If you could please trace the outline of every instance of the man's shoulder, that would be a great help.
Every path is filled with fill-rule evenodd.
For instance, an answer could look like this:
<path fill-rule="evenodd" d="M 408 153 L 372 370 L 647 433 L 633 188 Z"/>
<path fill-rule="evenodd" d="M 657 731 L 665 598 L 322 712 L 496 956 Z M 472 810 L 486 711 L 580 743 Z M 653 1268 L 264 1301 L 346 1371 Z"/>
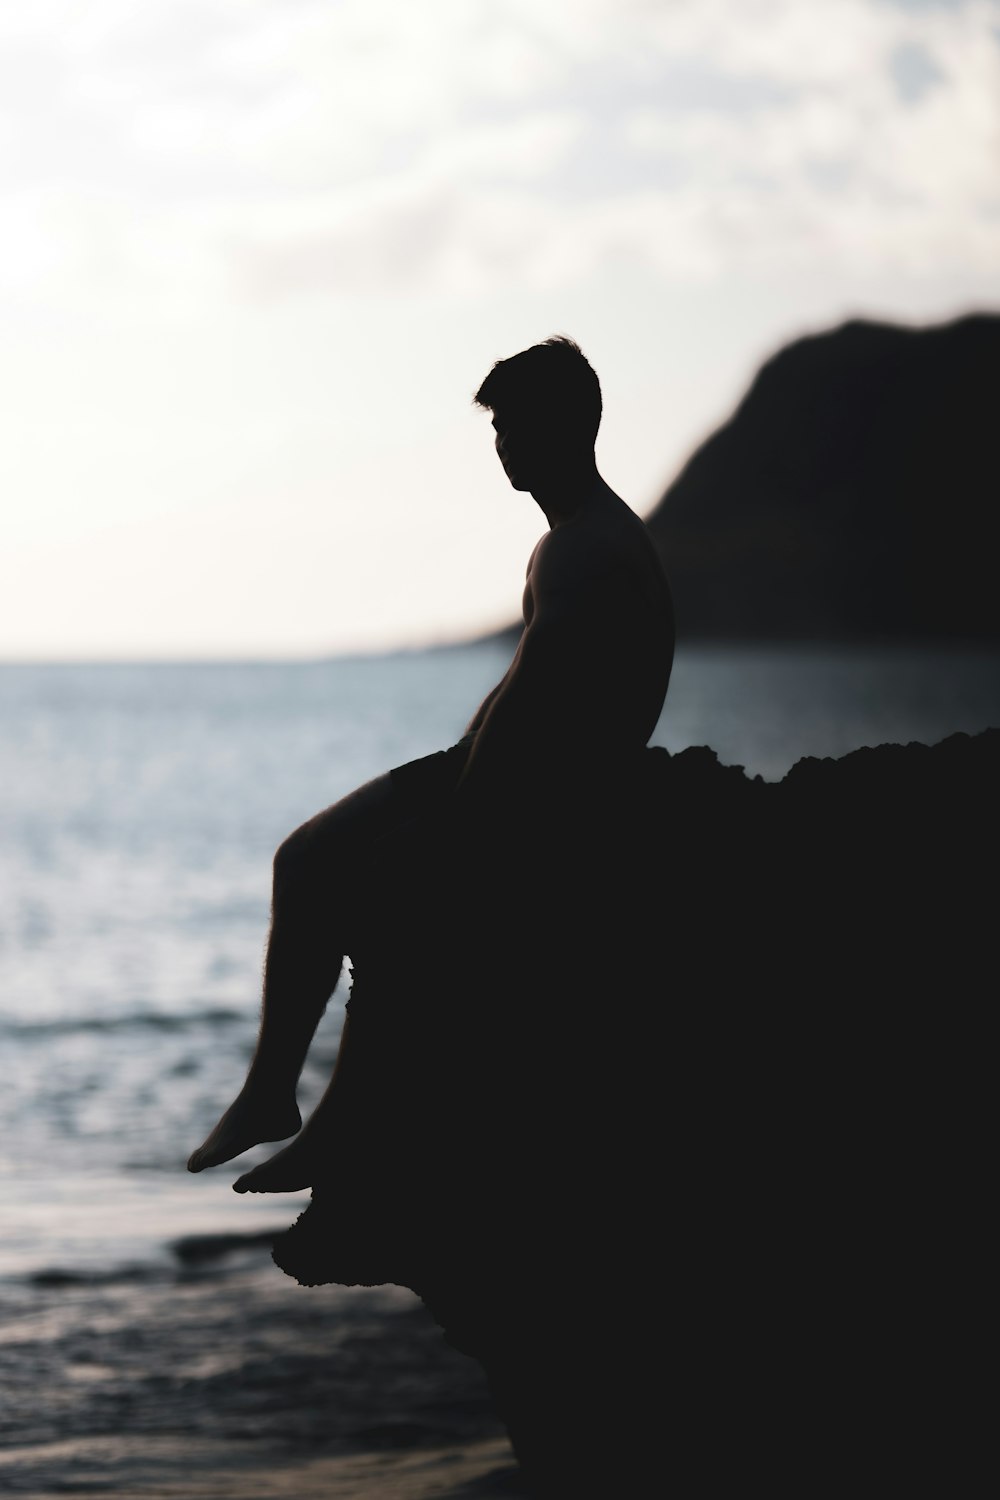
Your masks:
<path fill-rule="evenodd" d="M 655 552 L 655 546 L 645 524 L 637 514 L 622 504 L 619 510 L 605 512 L 590 518 L 580 518 L 554 528 L 544 537 L 536 550 L 533 561 L 544 561 L 546 567 L 574 570 L 586 575 L 605 576 L 623 570 L 629 572 L 648 566 L 650 551 Z"/>
<path fill-rule="evenodd" d="M 532 557 L 532 576 L 538 585 L 550 583 L 554 586 L 576 583 L 607 572 L 611 561 L 598 536 L 587 527 L 571 523 L 555 527 L 540 540 Z"/>
<path fill-rule="evenodd" d="M 577 564 L 598 563 L 607 558 L 608 552 L 616 550 L 616 532 L 619 528 L 582 518 L 569 521 L 552 528 L 542 539 L 538 548 L 538 556 L 548 559 L 568 560 Z"/>

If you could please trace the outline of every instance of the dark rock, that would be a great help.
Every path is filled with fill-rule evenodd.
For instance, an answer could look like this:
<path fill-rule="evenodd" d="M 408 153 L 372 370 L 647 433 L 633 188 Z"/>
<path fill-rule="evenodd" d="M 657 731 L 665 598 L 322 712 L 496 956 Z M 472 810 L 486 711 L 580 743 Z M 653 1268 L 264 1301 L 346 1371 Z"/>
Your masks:
<path fill-rule="evenodd" d="M 941 1493 L 976 1400 L 975 1332 L 987 1294 L 979 1207 L 992 1174 L 986 1102 L 992 1098 L 995 850 L 1000 728 L 935 744 L 879 745 L 834 759 L 803 759 L 777 784 L 722 764 L 710 747 L 649 752 L 632 781 L 575 815 L 493 830 L 485 869 L 444 835 L 380 890 L 379 937 L 355 959 L 351 1047 L 361 1077 L 348 1152 L 274 1251 L 279 1266 L 305 1283 L 397 1281 L 417 1291 L 456 1348 L 481 1362 L 534 1495 L 635 1493 L 662 1458 L 663 1412 L 670 1413 L 669 1462 L 686 1494 L 729 1494 L 751 1473 L 767 1473 L 771 1493 L 797 1497 L 817 1463 L 845 1494 L 875 1451 L 877 1469 Z M 414 983 L 415 953 L 425 954 L 430 984 Z"/>

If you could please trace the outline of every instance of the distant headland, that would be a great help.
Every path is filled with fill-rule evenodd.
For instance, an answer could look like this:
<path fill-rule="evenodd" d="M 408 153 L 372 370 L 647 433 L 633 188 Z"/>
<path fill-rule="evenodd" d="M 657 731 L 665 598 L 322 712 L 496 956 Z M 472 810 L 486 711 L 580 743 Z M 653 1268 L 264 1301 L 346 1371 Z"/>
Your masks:
<path fill-rule="evenodd" d="M 1000 642 L 1000 596 L 994 571 L 1000 533 L 1000 447 L 996 439 L 1000 360 L 1000 314 L 975 313 L 938 325 L 919 328 L 858 319 L 788 344 L 763 364 L 730 419 L 697 448 L 646 519 L 671 577 L 680 639 L 801 641 Z"/>
<path fill-rule="evenodd" d="M 923 330 L 854 320 L 830 332 L 797 340 L 764 364 L 732 418 L 695 452 L 647 520 L 671 573 L 681 635 L 785 639 L 1000 639 L 1000 591 L 996 588 L 995 561 L 1000 530 L 1000 453 L 995 436 L 1000 363 L 1000 316 L 979 314 Z"/>

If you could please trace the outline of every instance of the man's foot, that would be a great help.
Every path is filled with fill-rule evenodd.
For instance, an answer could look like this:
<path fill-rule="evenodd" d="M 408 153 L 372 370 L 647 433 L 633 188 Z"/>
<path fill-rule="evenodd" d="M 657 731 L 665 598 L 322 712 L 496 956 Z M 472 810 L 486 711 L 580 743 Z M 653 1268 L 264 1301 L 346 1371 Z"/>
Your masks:
<path fill-rule="evenodd" d="M 276 1193 L 298 1191 L 314 1185 L 318 1155 L 314 1141 L 310 1140 L 308 1126 L 299 1137 L 267 1160 L 242 1175 L 232 1186 L 236 1192 Z"/>
<path fill-rule="evenodd" d="M 272 1097 L 265 1098 L 260 1089 L 245 1085 L 238 1097 L 224 1114 L 201 1146 L 192 1153 L 187 1163 L 188 1171 L 195 1172 L 224 1163 L 259 1144 L 281 1140 L 296 1134 L 301 1127 L 301 1116 L 294 1099 L 277 1102 Z"/>

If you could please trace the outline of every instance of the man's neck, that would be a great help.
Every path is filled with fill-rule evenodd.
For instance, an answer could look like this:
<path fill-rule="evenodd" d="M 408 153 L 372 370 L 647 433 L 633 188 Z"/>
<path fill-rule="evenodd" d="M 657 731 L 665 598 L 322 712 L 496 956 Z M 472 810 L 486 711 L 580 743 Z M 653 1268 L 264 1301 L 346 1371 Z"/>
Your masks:
<path fill-rule="evenodd" d="M 550 483 L 539 485 L 530 492 L 545 515 L 551 529 L 574 519 L 585 509 L 611 492 L 599 474 L 596 463 L 592 461 L 561 469 Z"/>

